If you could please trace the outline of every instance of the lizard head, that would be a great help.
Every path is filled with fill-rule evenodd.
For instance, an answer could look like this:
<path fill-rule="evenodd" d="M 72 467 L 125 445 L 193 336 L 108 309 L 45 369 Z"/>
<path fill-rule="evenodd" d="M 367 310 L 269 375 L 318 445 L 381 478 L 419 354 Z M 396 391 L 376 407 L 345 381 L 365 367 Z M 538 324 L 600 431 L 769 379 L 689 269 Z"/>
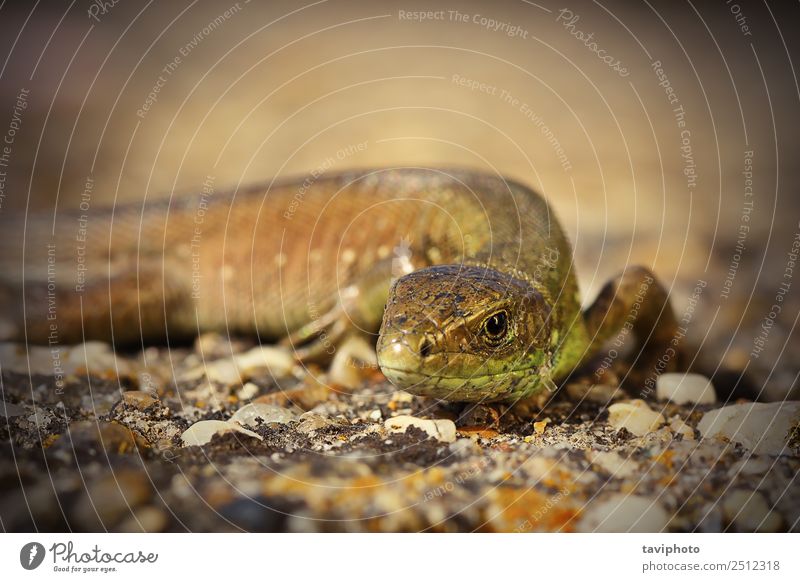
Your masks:
<path fill-rule="evenodd" d="M 392 287 L 385 311 L 377 346 L 378 362 L 383 372 L 393 384 L 412 393 L 454 401 L 477 401 L 508 400 L 535 393 L 539 386 L 550 386 L 551 340 L 550 307 L 541 295 L 527 282 L 489 268 L 459 265 L 442 265 L 423 269 L 399 278 Z"/>

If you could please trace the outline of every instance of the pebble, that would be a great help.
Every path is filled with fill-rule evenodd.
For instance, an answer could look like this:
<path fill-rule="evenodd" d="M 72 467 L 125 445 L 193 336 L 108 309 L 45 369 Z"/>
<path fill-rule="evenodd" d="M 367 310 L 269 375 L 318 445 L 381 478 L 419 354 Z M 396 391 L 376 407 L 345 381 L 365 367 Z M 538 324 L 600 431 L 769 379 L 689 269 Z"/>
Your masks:
<path fill-rule="evenodd" d="M 307 411 L 328 399 L 332 392 L 329 386 L 322 382 L 312 374 L 308 374 L 300 385 L 295 387 L 263 395 L 255 399 L 254 402 L 261 402 L 278 406 L 282 406 L 293 405 Z"/>
<path fill-rule="evenodd" d="M 236 393 L 237 398 L 241 400 L 250 400 L 256 396 L 259 391 L 259 387 L 255 384 L 251 382 L 246 382 Z"/>
<path fill-rule="evenodd" d="M 609 473 L 613 478 L 624 479 L 634 476 L 639 470 L 638 464 L 629 457 L 622 456 L 616 452 L 592 451 L 587 455 L 591 462 Z"/>
<path fill-rule="evenodd" d="M 703 375 L 691 373 L 664 373 L 658 377 L 656 384 L 656 395 L 659 400 L 668 400 L 678 405 L 689 404 L 710 404 L 715 403 L 717 399 L 714 387 L 710 380 Z"/>
<path fill-rule="evenodd" d="M 312 412 L 307 412 L 299 417 L 300 422 L 297 427 L 297 431 L 306 434 L 326 427 L 335 425 L 336 423 L 332 421 L 328 418 Z"/>
<path fill-rule="evenodd" d="M 294 360 L 291 355 L 286 349 L 273 346 L 259 346 L 241 354 L 236 355 L 231 358 L 219 359 L 192 368 L 181 375 L 180 381 L 190 381 L 205 377 L 210 381 L 226 385 L 242 384 L 243 378 L 247 378 L 266 369 L 273 378 L 281 378 L 289 376 L 294 366 Z"/>
<path fill-rule="evenodd" d="M 124 403 L 139 410 L 145 410 L 159 401 L 151 394 L 144 391 L 134 390 L 123 392 L 122 398 Z"/>
<path fill-rule="evenodd" d="M 740 444 L 755 454 L 788 455 L 793 454 L 788 445 L 792 430 L 797 428 L 800 411 L 800 401 L 786 401 L 784 402 L 735 404 L 707 412 L 698 424 L 698 430 L 704 438 L 723 437 Z"/>
<path fill-rule="evenodd" d="M 263 440 L 261 436 L 232 422 L 216 420 L 204 420 L 194 424 L 181 434 L 181 440 L 184 446 L 201 446 L 210 442 L 215 435 L 230 432 L 237 432 L 255 438 L 259 440 Z"/>
<path fill-rule="evenodd" d="M 618 429 L 624 428 L 636 436 L 642 436 L 650 432 L 652 432 L 665 423 L 665 419 L 661 414 L 651 410 L 647 404 L 641 400 L 629 400 L 631 401 L 622 402 L 611 405 L 608 409 L 609 413 L 608 423 Z"/>
<path fill-rule="evenodd" d="M 456 439 L 456 426 L 453 421 L 446 419 L 427 420 L 411 416 L 397 416 L 386 420 L 384 424 L 385 428 L 390 432 L 395 433 L 404 433 L 409 426 L 417 427 L 425 432 L 430 436 L 442 442 L 453 443 Z"/>
<path fill-rule="evenodd" d="M 759 492 L 740 490 L 735 490 L 724 496 L 722 506 L 727 522 L 733 525 L 739 532 L 775 532 L 781 530 L 782 520 L 780 516 L 771 510 L 763 496 Z"/>
<path fill-rule="evenodd" d="M 616 533 L 627 532 L 641 533 L 665 531 L 670 521 L 669 515 L 657 500 L 647 497 L 619 493 L 594 501 L 590 504 L 576 528 L 580 532 L 612 532 Z"/>
<path fill-rule="evenodd" d="M 290 375 L 294 366 L 295 361 L 292 355 L 287 349 L 275 346 L 258 346 L 242 354 L 235 356 L 234 361 L 241 372 L 245 375 L 249 375 L 255 372 L 267 369 L 272 376 L 276 378 L 286 377 Z"/>
<path fill-rule="evenodd" d="M 374 347 L 361 336 L 350 336 L 337 348 L 328 373 L 330 381 L 335 384 L 351 390 L 357 388 L 371 372 L 377 368 L 377 358 Z"/>
<path fill-rule="evenodd" d="M 243 426 L 256 427 L 259 425 L 259 420 L 264 424 L 276 423 L 285 424 L 296 420 L 296 415 L 289 410 L 281 407 L 263 403 L 250 403 L 237 410 L 232 417 L 231 421 Z"/>
<path fill-rule="evenodd" d="M 694 429 L 680 418 L 676 416 L 671 419 L 669 427 L 673 432 L 677 434 L 681 434 L 685 440 L 695 440 Z"/>
<path fill-rule="evenodd" d="M 536 434 L 542 434 L 545 432 L 547 424 L 551 421 L 549 417 L 543 420 L 533 423 L 534 430 Z"/>
<path fill-rule="evenodd" d="M 769 457 L 761 457 L 751 456 L 740 460 L 730 467 L 729 474 L 733 477 L 739 475 L 765 475 L 774 468 L 773 460 Z"/>
<path fill-rule="evenodd" d="M 34 414 L 27 417 L 28 422 L 32 423 L 38 427 L 45 428 L 54 418 L 51 414 L 44 410 L 40 408 L 36 408 Z"/>

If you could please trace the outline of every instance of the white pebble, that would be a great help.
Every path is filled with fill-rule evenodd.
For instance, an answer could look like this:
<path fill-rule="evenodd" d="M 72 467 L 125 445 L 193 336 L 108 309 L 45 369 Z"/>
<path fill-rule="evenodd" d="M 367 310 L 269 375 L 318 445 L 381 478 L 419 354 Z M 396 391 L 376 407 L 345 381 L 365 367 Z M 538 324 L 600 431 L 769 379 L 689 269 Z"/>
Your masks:
<path fill-rule="evenodd" d="M 797 426 L 800 414 L 800 402 L 794 401 L 767 403 L 748 403 L 732 405 L 705 413 L 697 428 L 704 438 L 723 437 L 733 442 L 737 442 L 755 454 L 788 455 L 792 454 L 787 445 L 792 429 Z"/>
<path fill-rule="evenodd" d="M 670 428 L 673 432 L 677 434 L 681 434 L 685 440 L 695 440 L 694 431 L 692 427 L 676 416 L 671 419 L 670 424 Z"/>
<path fill-rule="evenodd" d="M 241 400 L 249 400 L 256 396 L 259 391 L 259 387 L 255 384 L 251 382 L 248 382 L 243 385 L 241 389 L 237 391 L 237 397 Z"/>
<path fill-rule="evenodd" d="M 329 369 L 329 378 L 331 382 L 349 389 L 354 389 L 361 385 L 368 372 L 377 368 L 377 358 L 374 347 L 361 336 L 349 336 L 337 349 Z"/>
<path fill-rule="evenodd" d="M 384 425 L 389 432 L 398 433 L 404 433 L 409 426 L 413 426 L 422 430 L 432 437 L 442 442 L 453 443 L 456 439 L 456 427 L 453 421 L 445 419 L 428 420 L 410 416 L 398 416 L 386 420 Z"/>
<path fill-rule="evenodd" d="M 595 451 L 588 455 L 589 459 L 596 465 L 608 472 L 613 478 L 624 479 L 633 476 L 638 472 L 638 464 L 629 457 L 623 456 L 613 451 L 609 452 Z"/>
<path fill-rule="evenodd" d="M 281 407 L 264 403 L 251 403 L 242 407 L 232 416 L 231 421 L 244 426 L 257 427 L 258 423 L 257 419 L 261 419 L 264 424 L 275 423 L 284 424 L 296 420 L 296 416 L 291 411 Z"/>
<path fill-rule="evenodd" d="M 690 373 L 666 373 L 659 376 L 656 383 L 656 392 L 658 400 L 668 400 L 678 405 L 689 404 L 710 404 L 717 401 L 715 390 L 710 380 L 703 375 Z"/>
<path fill-rule="evenodd" d="M 194 424 L 181 434 L 181 439 L 184 446 L 201 446 L 210 442 L 215 435 L 230 432 L 236 432 L 244 434 L 248 436 L 263 440 L 261 436 L 234 423 L 225 421 L 215 420 L 204 420 Z"/>
<path fill-rule="evenodd" d="M 726 495 L 722 503 L 724 513 L 727 521 L 735 526 L 739 532 L 775 532 L 780 530 L 782 523 L 781 517 L 772 511 L 764 498 L 760 493 L 753 491 L 736 490 Z"/>
<path fill-rule="evenodd" d="M 575 528 L 580 532 L 633 532 L 637 533 L 665 531 L 669 523 L 669 515 L 659 502 L 651 498 L 620 493 L 592 502 Z"/>
<path fill-rule="evenodd" d="M 294 366 L 294 359 L 291 354 L 287 349 L 274 346 L 259 346 L 235 357 L 235 361 L 241 373 L 246 375 L 267 368 L 273 377 L 286 377 L 290 374 Z"/>
<path fill-rule="evenodd" d="M 642 436 L 650 432 L 652 432 L 665 423 L 665 419 L 661 414 L 651 410 L 647 404 L 641 400 L 633 400 L 614 404 L 608 408 L 609 414 L 609 424 L 618 429 L 624 428 L 636 436 Z"/>

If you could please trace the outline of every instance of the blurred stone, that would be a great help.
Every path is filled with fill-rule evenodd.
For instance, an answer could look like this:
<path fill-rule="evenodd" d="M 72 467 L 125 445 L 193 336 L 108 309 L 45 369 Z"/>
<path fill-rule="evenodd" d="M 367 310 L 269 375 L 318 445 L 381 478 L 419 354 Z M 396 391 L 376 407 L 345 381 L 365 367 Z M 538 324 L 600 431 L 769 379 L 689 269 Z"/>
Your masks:
<path fill-rule="evenodd" d="M 665 531 L 669 524 L 669 514 L 656 499 L 628 494 L 614 494 L 608 497 L 597 499 L 591 502 L 577 526 L 578 532 L 627 532 L 640 533 Z"/>
<path fill-rule="evenodd" d="M 699 404 L 710 404 L 716 402 L 716 395 L 714 387 L 709 379 L 699 374 L 687 373 L 666 373 L 659 376 L 656 383 L 656 395 L 659 400 L 668 400 L 679 405 L 692 403 Z"/>
<path fill-rule="evenodd" d="M 613 404 L 608 408 L 609 414 L 608 422 L 614 427 L 618 429 L 624 428 L 636 436 L 642 436 L 650 432 L 652 432 L 665 423 L 665 419 L 661 414 L 651 410 L 647 404 L 641 400 L 632 400 Z"/>
<path fill-rule="evenodd" d="M 122 398 L 124 403 L 139 410 L 144 410 L 157 403 L 159 401 L 149 393 L 144 391 L 134 390 L 123 392 Z"/>
<path fill-rule="evenodd" d="M 250 400 L 255 397 L 258 393 L 260 389 L 257 385 L 251 382 L 246 382 L 236 393 L 237 398 L 241 400 Z"/>
<path fill-rule="evenodd" d="M 738 532 L 773 532 L 780 531 L 782 524 L 782 520 L 780 516 L 771 510 L 763 496 L 757 491 L 735 490 L 725 495 L 722 506 L 727 522 L 734 526 Z"/>
<path fill-rule="evenodd" d="M 797 431 L 800 418 L 800 402 L 794 401 L 785 402 L 736 404 L 707 412 L 698 424 L 698 430 L 704 438 L 722 437 L 740 444 L 756 454 L 788 455 L 792 454 L 789 444 L 792 434 Z"/>
<path fill-rule="evenodd" d="M 587 455 L 591 462 L 609 473 L 613 478 L 620 479 L 626 479 L 631 477 L 637 473 L 639 469 L 638 464 L 628 456 L 624 456 L 615 451 L 603 452 L 605 451 L 590 451 Z"/>
<path fill-rule="evenodd" d="M 281 407 L 263 403 L 250 403 L 237 410 L 230 420 L 241 425 L 253 428 L 259 426 L 259 421 L 264 424 L 276 423 L 283 424 L 296 420 L 296 416 L 289 410 Z"/>
<path fill-rule="evenodd" d="M 285 406 L 292 404 L 303 410 L 310 410 L 322 402 L 326 401 L 332 392 L 330 388 L 318 379 L 313 374 L 309 374 L 300 385 L 289 389 L 260 396 L 253 401 L 257 403 L 261 403 L 272 404 L 278 406 Z"/>
<path fill-rule="evenodd" d="M 328 377 L 332 383 L 348 389 L 356 389 L 377 367 L 377 358 L 374 347 L 359 335 L 351 335 L 338 347 L 335 354 L 329 370 Z"/>
<path fill-rule="evenodd" d="M 318 414 L 310 412 L 307 412 L 299 417 L 300 422 L 297 427 L 298 432 L 305 434 L 330 426 L 336 425 L 337 424 L 328 418 Z"/>
<path fill-rule="evenodd" d="M 671 418 L 669 427 L 674 433 L 682 435 L 684 439 L 689 440 L 695 440 L 694 429 L 681 419 L 678 416 Z"/>

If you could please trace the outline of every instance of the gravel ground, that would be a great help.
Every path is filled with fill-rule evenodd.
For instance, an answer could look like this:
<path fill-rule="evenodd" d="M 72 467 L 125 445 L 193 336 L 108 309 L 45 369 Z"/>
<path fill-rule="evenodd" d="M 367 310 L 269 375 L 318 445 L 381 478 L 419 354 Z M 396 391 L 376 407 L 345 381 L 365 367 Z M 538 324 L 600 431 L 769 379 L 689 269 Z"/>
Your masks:
<path fill-rule="evenodd" d="M 352 357 L 326 370 L 297 366 L 286 352 L 210 335 L 201 337 L 193 347 L 151 348 L 139 354 L 114 354 L 106 344 L 92 343 L 59 351 L 64 377 L 52 377 L 52 351 L 33 348 L 27 358 L 21 348 L 5 344 L 0 350 L 3 366 L 0 412 L 0 518 L 4 530 L 153 531 L 797 531 L 800 508 L 797 402 L 762 404 L 761 416 L 744 399 L 726 404 L 751 412 L 720 431 L 704 428 L 703 418 L 724 404 L 698 391 L 705 381 L 686 380 L 682 400 L 702 401 L 676 404 L 663 399 L 663 387 L 646 402 L 617 387 L 622 364 L 603 376 L 603 385 L 591 374 L 574 378 L 550 400 L 513 405 L 463 405 L 434 402 L 396 390 L 372 367 Z"/>

